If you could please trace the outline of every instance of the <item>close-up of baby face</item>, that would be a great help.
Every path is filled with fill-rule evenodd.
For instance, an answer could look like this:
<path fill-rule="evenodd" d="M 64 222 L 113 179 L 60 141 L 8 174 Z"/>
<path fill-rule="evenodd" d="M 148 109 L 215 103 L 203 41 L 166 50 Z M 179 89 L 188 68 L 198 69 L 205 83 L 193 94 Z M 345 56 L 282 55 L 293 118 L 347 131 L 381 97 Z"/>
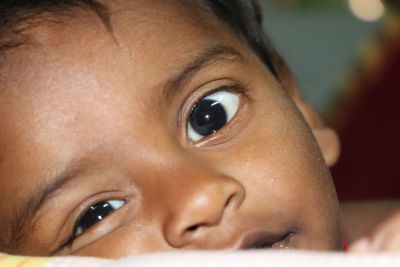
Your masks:
<path fill-rule="evenodd" d="M 30 28 L 31 42 L 6 52 L 1 68 L 0 121 L 0 159 L 0 241 L 2 251 L 27 255 L 80 255 L 115 258 L 142 253 L 182 250 L 198 250 L 292 248 L 296 249 L 329 250 L 340 249 L 337 199 L 328 168 L 331 152 L 326 135 L 319 135 L 312 112 L 295 91 L 286 89 L 251 50 L 216 17 L 193 1 L 121 1 L 105 1 L 110 11 L 110 29 L 91 11 L 77 9 L 74 16 L 44 15 Z"/>

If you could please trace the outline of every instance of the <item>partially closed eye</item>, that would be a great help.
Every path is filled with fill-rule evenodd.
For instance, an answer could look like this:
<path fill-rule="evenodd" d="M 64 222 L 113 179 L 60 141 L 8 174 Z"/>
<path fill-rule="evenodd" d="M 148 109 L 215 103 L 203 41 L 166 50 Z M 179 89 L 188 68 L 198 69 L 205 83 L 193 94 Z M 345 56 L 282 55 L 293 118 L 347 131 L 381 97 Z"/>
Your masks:
<path fill-rule="evenodd" d="M 188 138 L 193 142 L 197 142 L 206 137 L 215 133 L 231 121 L 237 112 L 240 104 L 240 97 L 235 93 L 228 91 L 220 91 L 205 97 L 198 102 L 193 109 L 189 117 L 188 124 Z"/>
<path fill-rule="evenodd" d="M 84 214 L 83 214 L 75 225 L 73 232 L 73 239 L 79 236 L 82 234 L 88 229 L 97 223 L 101 221 L 110 214 L 116 210 L 122 207 L 126 202 L 125 200 L 108 200 L 106 201 L 102 201 L 97 203 L 86 210 Z"/>

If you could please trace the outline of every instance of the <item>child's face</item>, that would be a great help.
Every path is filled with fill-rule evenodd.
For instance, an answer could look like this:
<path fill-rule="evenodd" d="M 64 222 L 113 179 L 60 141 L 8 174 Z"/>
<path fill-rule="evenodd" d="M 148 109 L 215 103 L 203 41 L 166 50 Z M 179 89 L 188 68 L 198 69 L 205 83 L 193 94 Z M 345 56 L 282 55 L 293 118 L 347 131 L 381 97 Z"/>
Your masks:
<path fill-rule="evenodd" d="M 115 257 L 138 253 L 179 249 L 219 249 L 264 247 L 268 246 L 326 250 L 338 248 L 337 202 L 331 179 L 316 141 L 299 110 L 299 106 L 244 44 L 222 26 L 215 18 L 179 1 L 111 1 L 113 37 L 95 16 L 88 13 L 62 23 L 45 23 L 31 30 L 38 43 L 7 51 L 7 68 L 0 77 L 2 88 L 0 99 L 1 154 L 0 171 L 1 204 L 0 229 L 14 229 L 15 253 L 44 255 L 52 253 Z M 6 240 L 10 233 L 2 231 L 0 240 Z M 205 126 L 200 124 L 208 115 L 212 117 Z M 64 247 L 74 233 L 79 237 Z M 219 96 L 221 105 L 210 105 Z M 95 224 L 98 216 L 106 217 Z"/>

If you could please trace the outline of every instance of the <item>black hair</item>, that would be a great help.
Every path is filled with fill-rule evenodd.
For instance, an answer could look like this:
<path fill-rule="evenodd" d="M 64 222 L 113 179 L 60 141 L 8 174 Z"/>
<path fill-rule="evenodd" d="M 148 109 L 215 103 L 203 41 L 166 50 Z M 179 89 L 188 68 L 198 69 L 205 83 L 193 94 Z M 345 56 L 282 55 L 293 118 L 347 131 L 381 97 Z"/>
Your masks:
<path fill-rule="evenodd" d="M 44 13 L 54 13 L 65 14 L 73 8 L 90 9 L 98 15 L 107 28 L 111 28 L 109 18 L 106 7 L 96 0 L 1 0 L 0 7 L 0 52 L 22 45 L 29 37 L 24 34 L 24 28 L 19 28 L 18 26 Z M 241 40 L 245 42 L 275 76 L 277 76 L 276 63 L 279 63 L 279 58 L 272 48 L 263 31 L 262 22 L 261 8 L 257 0 L 197 0 L 208 7 L 214 14 L 217 18 L 227 25 Z"/>
<path fill-rule="evenodd" d="M 98 15 L 106 26 L 109 27 L 110 23 L 107 8 L 96 0 L 1 0 L 0 5 L 0 52 L 3 52 L 8 49 L 18 47 L 26 43 L 29 38 L 29 36 L 25 33 L 26 29 L 35 24 L 34 19 L 45 13 L 52 14 L 69 15 L 72 8 L 90 9 Z"/>
<path fill-rule="evenodd" d="M 223 22 L 243 41 L 248 45 L 251 49 L 261 60 L 275 76 L 278 76 L 276 65 L 280 60 L 277 54 L 273 49 L 265 34 L 263 27 L 262 12 L 260 4 L 257 0 L 202 0 L 213 12 L 217 18 Z"/>

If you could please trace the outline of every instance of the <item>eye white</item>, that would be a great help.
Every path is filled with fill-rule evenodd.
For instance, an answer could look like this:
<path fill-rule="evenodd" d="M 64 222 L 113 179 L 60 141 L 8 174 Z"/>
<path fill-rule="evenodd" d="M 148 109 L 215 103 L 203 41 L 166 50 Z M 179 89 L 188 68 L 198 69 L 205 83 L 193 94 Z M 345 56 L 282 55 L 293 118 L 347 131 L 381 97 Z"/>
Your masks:
<path fill-rule="evenodd" d="M 121 207 L 125 204 L 125 201 L 121 200 L 110 200 L 106 202 L 111 206 L 111 207 L 115 209 L 119 209 Z"/>
<path fill-rule="evenodd" d="M 125 200 L 107 200 L 109 201 L 104 201 L 104 203 L 107 203 L 110 207 L 114 209 L 114 211 L 122 207 L 126 202 Z M 74 232 L 74 236 L 77 237 L 81 235 L 84 231 L 84 229 L 83 227 L 78 225 L 75 230 Z M 99 222 L 100 221 L 104 219 L 103 217 L 99 215 L 98 220 L 99 218 Z M 105 217 L 108 216 L 107 214 Z"/>
<path fill-rule="evenodd" d="M 238 110 L 240 102 L 240 99 L 238 95 L 234 93 L 227 91 L 219 91 L 205 97 L 198 102 L 199 103 L 204 100 L 212 100 L 219 104 L 224 108 L 227 118 L 227 123 L 229 123 L 236 114 Z M 200 134 L 194 130 L 190 123 L 188 123 L 188 137 L 191 141 L 196 142 L 200 141 L 201 139 L 205 137 L 205 136 Z"/>
<path fill-rule="evenodd" d="M 236 113 L 238 109 L 240 100 L 238 95 L 234 93 L 226 91 L 222 91 L 211 94 L 203 99 L 207 100 L 213 100 L 218 102 L 223 105 L 227 114 L 227 120 L 228 122 L 233 118 Z"/>

